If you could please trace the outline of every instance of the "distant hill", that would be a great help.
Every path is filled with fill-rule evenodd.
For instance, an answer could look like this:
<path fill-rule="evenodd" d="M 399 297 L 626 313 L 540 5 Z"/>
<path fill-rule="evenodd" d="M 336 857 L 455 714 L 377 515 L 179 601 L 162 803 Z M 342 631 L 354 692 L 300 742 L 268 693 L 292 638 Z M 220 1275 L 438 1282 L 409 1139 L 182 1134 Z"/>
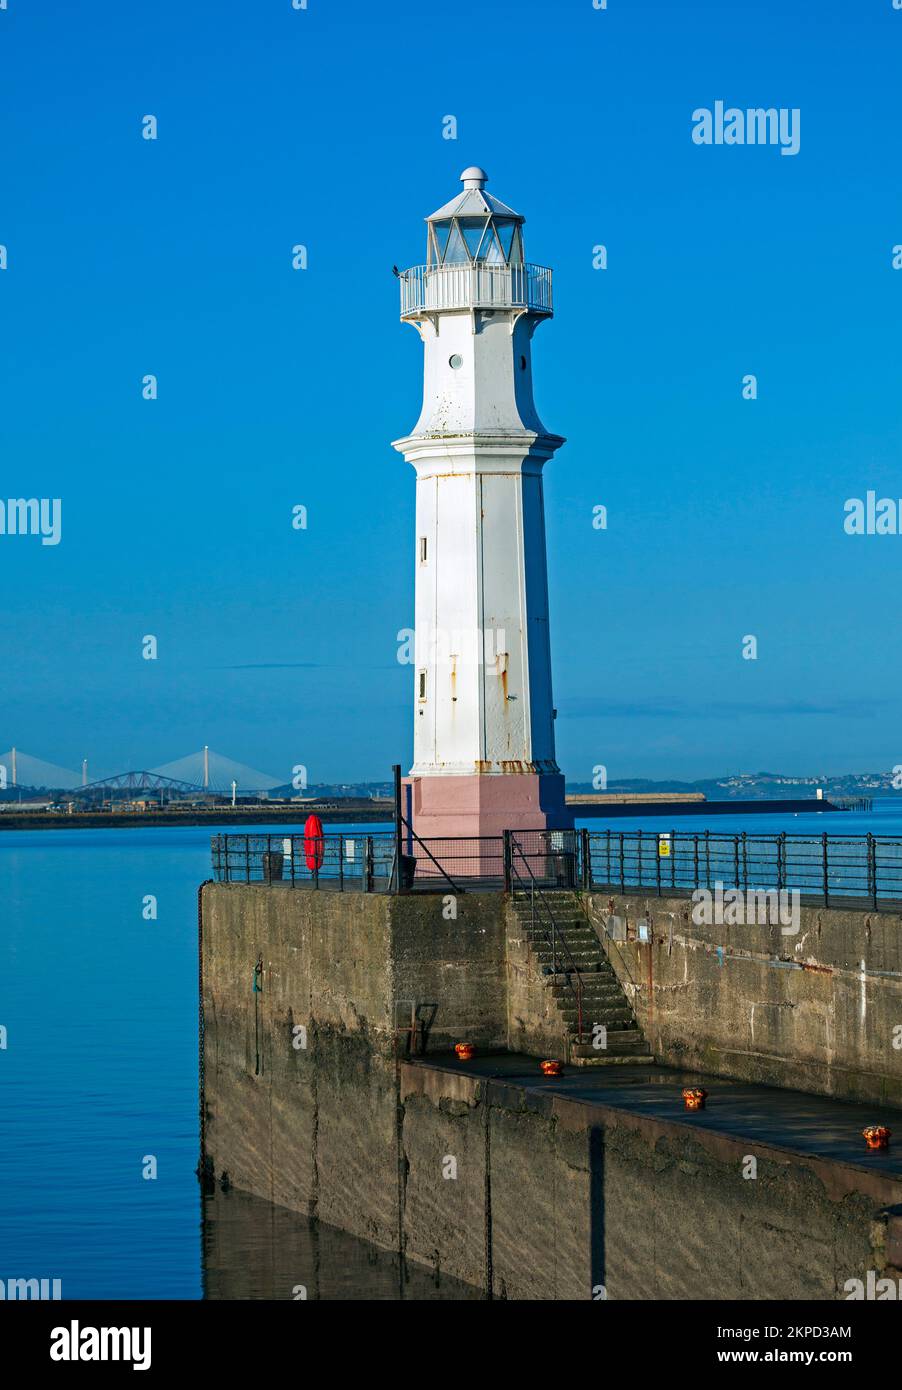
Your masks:
<path fill-rule="evenodd" d="M 796 799 L 814 797 L 817 789 L 822 788 L 826 797 L 861 795 L 902 796 L 902 790 L 893 789 L 893 772 L 811 776 L 795 776 L 783 773 L 760 772 L 728 774 L 720 777 L 694 781 L 635 779 L 609 780 L 605 789 L 594 787 L 592 783 L 567 782 L 567 793 L 582 793 L 603 790 L 610 792 L 701 792 L 710 800 Z"/>

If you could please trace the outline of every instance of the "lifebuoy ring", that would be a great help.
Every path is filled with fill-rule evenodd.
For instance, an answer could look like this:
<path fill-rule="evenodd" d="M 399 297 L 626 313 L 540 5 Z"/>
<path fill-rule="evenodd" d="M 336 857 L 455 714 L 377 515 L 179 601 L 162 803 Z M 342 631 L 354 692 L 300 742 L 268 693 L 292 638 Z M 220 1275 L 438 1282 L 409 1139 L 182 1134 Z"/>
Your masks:
<path fill-rule="evenodd" d="M 306 864 L 310 872 L 318 872 L 323 863 L 325 849 L 322 823 L 318 815 L 312 814 L 306 820 L 304 831 L 304 848 Z"/>

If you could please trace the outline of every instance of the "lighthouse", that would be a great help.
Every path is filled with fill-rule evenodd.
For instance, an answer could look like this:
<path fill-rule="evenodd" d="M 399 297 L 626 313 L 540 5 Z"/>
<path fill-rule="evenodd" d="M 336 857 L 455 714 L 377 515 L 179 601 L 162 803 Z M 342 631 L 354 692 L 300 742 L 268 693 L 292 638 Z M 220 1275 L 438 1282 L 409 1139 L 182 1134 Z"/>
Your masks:
<path fill-rule="evenodd" d="M 401 320 L 415 326 L 424 346 L 424 404 L 413 431 L 393 444 L 416 471 L 414 710 L 414 762 L 406 782 L 408 815 L 420 837 L 497 836 L 503 831 L 556 829 L 571 826 L 555 752 L 542 469 L 565 439 L 545 430 L 533 400 L 531 353 L 534 331 L 552 315 L 552 270 L 525 261 L 522 216 L 486 191 L 487 174 L 472 166 L 461 175 L 463 191 L 427 218 L 426 263 L 400 273 Z"/>

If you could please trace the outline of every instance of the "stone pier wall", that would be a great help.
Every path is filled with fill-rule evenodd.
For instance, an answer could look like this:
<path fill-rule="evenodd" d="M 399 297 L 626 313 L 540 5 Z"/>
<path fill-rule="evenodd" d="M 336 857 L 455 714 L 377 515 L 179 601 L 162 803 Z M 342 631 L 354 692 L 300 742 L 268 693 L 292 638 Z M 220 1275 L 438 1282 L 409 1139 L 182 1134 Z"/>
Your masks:
<path fill-rule="evenodd" d="M 902 1181 L 756 1143 L 609 1107 L 480 1080 L 416 1062 L 402 1068 L 403 1142 L 408 1169 L 403 1196 L 403 1229 L 407 1257 L 455 1274 L 503 1299 L 631 1299 L 843 1299 L 847 1280 L 886 1270 L 902 1236 L 902 1217 L 886 1211 L 902 1197 Z M 449 1159 L 456 1160 L 456 1178 L 445 1177 Z M 758 1163 L 754 1181 L 748 1177 L 750 1154 Z"/>
<path fill-rule="evenodd" d="M 405 1055 L 410 1000 L 434 1020 L 428 1046 L 436 1051 L 465 1036 L 484 1049 L 506 1045 L 513 1021 L 522 1042 L 536 987 L 506 918 L 502 895 L 460 897 L 455 919 L 442 916 L 442 899 L 320 894 L 256 885 L 205 885 L 202 896 L 204 1155 L 212 1177 L 331 1225 L 499 1298 L 613 1298 L 837 1298 L 845 1280 L 886 1265 L 887 1221 L 880 1211 L 902 1201 L 902 1182 L 839 1163 L 826 1163 L 758 1145 L 758 1180 L 746 1181 L 741 1173 L 750 1142 L 590 1102 L 590 1094 L 564 1097 L 478 1077 Z M 623 955 L 635 976 L 644 950 L 675 953 L 676 942 L 656 940 L 650 949 L 623 942 Z M 710 1016 L 709 1037 L 719 1025 L 719 1003 Z"/>
<path fill-rule="evenodd" d="M 432 1019 L 429 1046 L 446 1049 L 463 1037 L 483 1048 L 507 1046 L 504 958 L 505 920 L 501 895 L 468 895 L 458 900 L 456 920 L 443 917 L 442 898 L 392 898 L 378 895 L 318 893 L 265 886 L 208 884 L 203 888 L 204 1144 L 218 1177 L 225 1171 L 231 1184 L 393 1248 L 398 1234 L 397 1186 L 403 1169 L 398 1132 L 398 1072 L 414 1002 L 424 1023 Z"/>
<path fill-rule="evenodd" d="M 836 908 L 801 907 L 797 934 L 783 934 L 780 925 L 695 925 L 689 897 L 664 898 L 596 893 L 587 898 L 590 913 L 658 1061 L 781 1087 L 902 1107 L 902 915 Z M 627 941 L 609 940 L 610 930 L 628 932 Z M 637 940 L 642 922 L 647 923 L 648 942 Z"/>

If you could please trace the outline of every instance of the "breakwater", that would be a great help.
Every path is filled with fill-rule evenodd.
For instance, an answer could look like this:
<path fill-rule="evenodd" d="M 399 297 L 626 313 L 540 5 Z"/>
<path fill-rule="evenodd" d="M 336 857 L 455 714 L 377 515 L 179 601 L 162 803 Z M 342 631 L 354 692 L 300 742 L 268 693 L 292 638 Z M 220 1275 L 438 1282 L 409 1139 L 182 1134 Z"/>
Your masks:
<path fill-rule="evenodd" d="M 388 801 L 367 802 L 334 800 L 329 802 L 275 803 L 241 807 L 224 804 L 207 808 L 169 806 L 139 810 L 99 810 L 79 809 L 55 811 L 35 809 L 0 809 L 0 830 L 24 830 L 70 828 L 109 828 L 180 825 L 184 826 L 217 825 L 226 820 L 237 825 L 274 824 L 298 824 L 315 812 L 324 824 L 389 824 L 393 815 L 393 804 Z M 835 812 L 848 809 L 825 800 L 791 800 L 705 801 L 703 797 L 599 798 L 584 795 L 566 798 L 577 820 L 659 816 L 662 828 L 675 816 L 784 815 Z"/>
<path fill-rule="evenodd" d="M 407 896 L 317 893 L 264 884 L 206 884 L 201 893 L 200 926 L 203 1165 L 208 1181 L 222 1181 L 349 1232 L 481 1290 L 484 1296 L 516 1298 L 842 1298 L 845 1281 L 899 1262 L 902 1158 L 865 1151 L 861 1128 L 889 1113 L 870 1103 L 856 1105 L 711 1075 L 692 1067 L 663 1067 L 628 1053 L 599 1066 L 575 1055 L 561 1078 L 541 1077 L 536 1059 L 568 1051 L 568 1019 L 539 949 L 504 893 Z M 701 1082 L 709 1092 L 708 1110 L 688 1116 L 681 1087 Z M 449 1051 L 461 1039 L 477 1046 L 473 1062 L 459 1063 Z"/>
<path fill-rule="evenodd" d="M 42 830 L 92 828 L 100 829 L 204 826 L 217 827 L 227 824 L 234 828 L 262 824 L 302 825 L 308 815 L 315 812 L 324 824 L 364 823 L 385 825 L 390 819 L 392 810 L 383 806 L 342 808 L 339 804 L 328 807 L 295 804 L 286 806 L 262 805 L 251 809 L 222 805 L 204 809 L 179 810 L 170 808 L 144 811 L 78 811 L 68 812 L 18 811 L 0 811 L 0 830 Z"/>
<path fill-rule="evenodd" d="M 567 804 L 579 819 L 661 816 L 662 826 L 668 817 L 741 815 L 808 814 L 833 813 L 848 809 L 825 799 L 799 798 L 708 800 L 703 797 L 657 798 L 600 797 L 596 800 L 588 796 L 567 798 Z"/>

